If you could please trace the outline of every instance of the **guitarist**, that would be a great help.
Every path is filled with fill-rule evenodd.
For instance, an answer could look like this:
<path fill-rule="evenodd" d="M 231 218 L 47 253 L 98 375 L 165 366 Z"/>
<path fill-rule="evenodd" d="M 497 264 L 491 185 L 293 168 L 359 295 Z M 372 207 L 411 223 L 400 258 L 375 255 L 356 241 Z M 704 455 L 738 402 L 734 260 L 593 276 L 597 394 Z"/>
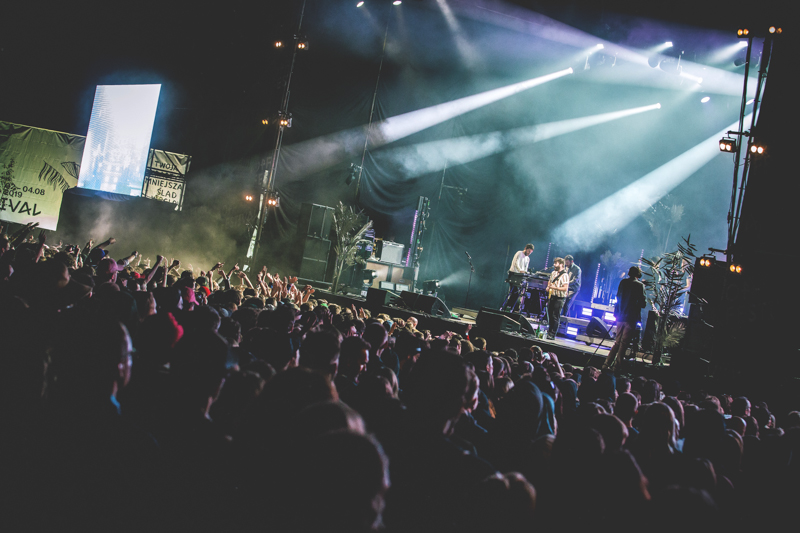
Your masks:
<path fill-rule="evenodd" d="M 569 274 L 564 268 L 565 260 L 558 256 L 554 261 L 554 270 L 551 275 L 547 287 L 549 297 L 548 304 L 548 331 L 547 336 L 548 340 L 554 340 L 558 331 L 560 323 L 561 312 L 565 302 L 569 286 Z"/>

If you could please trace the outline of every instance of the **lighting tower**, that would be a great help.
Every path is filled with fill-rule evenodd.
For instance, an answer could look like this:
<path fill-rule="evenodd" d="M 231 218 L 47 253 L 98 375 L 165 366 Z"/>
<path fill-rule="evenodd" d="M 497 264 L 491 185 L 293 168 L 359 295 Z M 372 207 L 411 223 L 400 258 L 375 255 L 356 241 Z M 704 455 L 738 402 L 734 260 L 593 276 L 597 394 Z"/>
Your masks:
<path fill-rule="evenodd" d="M 285 128 L 291 127 L 291 115 L 288 110 L 291 82 L 298 51 L 308 50 L 308 41 L 300 34 L 307 0 L 303 0 L 297 30 L 290 43 L 283 41 L 275 41 L 276 48 L 284 48 L 291 43 L 292 53 L 289 69 L 283 94 L 278 112 L 278 118 L 275 122 L 277 130 L 270 166 L 259 180 L 260 199 L 257 223 L 249 246 L 245 263 L 248 264 L 257 262 L 260 244 L 269 209 L 280 207 L 280 198 L 275 186 L 275 181 L 282 143 L 283 136 Z"/>

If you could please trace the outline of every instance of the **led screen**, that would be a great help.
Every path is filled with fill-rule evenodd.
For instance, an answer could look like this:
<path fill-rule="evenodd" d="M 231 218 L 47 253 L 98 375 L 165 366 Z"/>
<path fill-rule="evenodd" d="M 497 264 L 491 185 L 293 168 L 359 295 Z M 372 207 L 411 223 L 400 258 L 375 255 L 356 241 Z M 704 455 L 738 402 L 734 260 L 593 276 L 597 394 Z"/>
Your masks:
<path fill-rule="evenodd" d="M 79 176 L 78 187 L 134 196 L 141 195 L 153 126 L 161 85 L 107 85 L 97 86 Z"/>

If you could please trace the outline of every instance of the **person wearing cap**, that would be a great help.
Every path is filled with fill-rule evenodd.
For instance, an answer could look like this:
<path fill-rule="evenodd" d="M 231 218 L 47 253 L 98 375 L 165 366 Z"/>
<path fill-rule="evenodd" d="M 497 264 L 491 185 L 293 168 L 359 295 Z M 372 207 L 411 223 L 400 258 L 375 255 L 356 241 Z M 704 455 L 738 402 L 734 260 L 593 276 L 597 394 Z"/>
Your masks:
<path fill-rule="evenodd" d="M 615 305 L 615 315 L 617 323 L 615 342 L 606 359 L 602 369 L 617 370 L 621 365 L 624 353 L 631 339 L 636 332 L 637 322 L 641 321 L 641 311 L 646 305 L 645 285 L 639 280 L 642 276 L 642 271 L 637 265 L 629 268 L 628 277 L 622 280 L 619 284 L 617 295 L 617 301 Z"/>
<path fill-rule="evenodd" d="M 118 261 L 115 260 L 108 256 L 105 257 L 99 261 L 96 270 L 96 285 L 109 281 L 115 284 L 117 277 L 117 273 L 124 270 L 133 259 L 139 254 L 135 250 L 131 255 Z"/>

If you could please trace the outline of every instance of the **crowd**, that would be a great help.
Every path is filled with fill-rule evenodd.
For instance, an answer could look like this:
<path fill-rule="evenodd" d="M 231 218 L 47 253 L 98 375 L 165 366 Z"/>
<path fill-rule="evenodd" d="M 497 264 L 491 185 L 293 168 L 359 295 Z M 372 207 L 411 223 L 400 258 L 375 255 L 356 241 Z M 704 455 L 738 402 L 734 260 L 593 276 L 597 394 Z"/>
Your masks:
<path fill-rule="evenodd" d="M 236 265 L 226 271 L 220 262 L 201 272 L 159 256 L 150 266 L 134 251 L 121 260 L 110 257 L 114 238 L 97 245 L 48 247 L 44 233 L 30 243 L 30 226 L 0 239 L 0 423 L 0 483 L 2 487 L 0 519 L 7 530 L 197 531 L 202 530 L 464 532 L 560 530 L 637 527 L 659 530 L 760 527 L 773 520 L 792 519 L 800 455 L 800 412 L 775 413 L 756 399 L 682 390 L 679 385 L 567 365 L 537 347 L 495 352 L 481 339 L 448 334 L 434 339 L 415 318 L 404 320 L 328 303 L 295 279 L 259 271 L 253 284 Z"/>

